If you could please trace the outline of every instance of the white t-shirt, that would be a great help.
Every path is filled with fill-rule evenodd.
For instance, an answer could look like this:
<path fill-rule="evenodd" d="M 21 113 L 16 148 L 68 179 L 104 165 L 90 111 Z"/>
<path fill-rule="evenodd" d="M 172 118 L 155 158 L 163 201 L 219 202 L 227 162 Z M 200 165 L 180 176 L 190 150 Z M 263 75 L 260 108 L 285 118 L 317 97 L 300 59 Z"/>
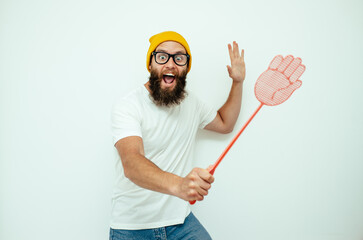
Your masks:
<path fill-rule="evenodd" d="M 153 103 L 145 86 L 141 86 L 115 103 L 112 112 L 112 132 L 114 145 L 120 139 L 130 136 L 140 136 L 143 140 L 145 156 L 161 169 L 183 177 L 187 175 L 192 169 L 193 153 L 195 138 L 198 128 L 203 128 L 216 117 L 216 110 L 209 107 L 195 96 L 189 92 L 181 104 L 174 107 L 163 107 L 157 106 Z M 183 223 L 190 210 L 188 202 L 173 196 L 145 189 L 138 186 L 125 177 L 121 161 L 118 156 L 116 163 L 116 178 L 112 200 L 111 228 L 118 229 L 144 229 L 155 228 Z"/>

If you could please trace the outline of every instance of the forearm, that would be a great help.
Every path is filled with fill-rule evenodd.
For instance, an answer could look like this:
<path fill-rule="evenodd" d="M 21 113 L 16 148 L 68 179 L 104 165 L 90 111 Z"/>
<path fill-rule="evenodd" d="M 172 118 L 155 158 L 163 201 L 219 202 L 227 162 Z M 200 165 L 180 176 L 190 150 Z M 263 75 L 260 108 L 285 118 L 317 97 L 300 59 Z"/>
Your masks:
<path fill-rule="evenodd" d="M 162 170 L 156 165 L 144 156 L 140 154 L 132 154 L 122 161 L 124 169 L 125 176 L 138 186 L 154 191 L 171 195 L 177 196 L 177 189 L 181 182 L 182 178 L 176 175 Z"/>
<path fill-rule="evenodd" d="M 232 131 L 238 118 L 240 112 L 241 106 L 243 85 L 243 81 L 237 82 L 238 81 L 233 81 L 231 89 L 228 97 L 227 100 L 223 106 L 217 111 L 220 116 L 226 129 L 228 129 L 228 132 Z"/>
<path fill-rule="evenodd" d="M 131 136 L 119 140 L 115 145 L 119 153 L 124 170 L 124 175 L 137 185 L 143 188 L 158 192 L 175 196 L 188 201 L 197 200 L 203 200 L 204 196 L 208 194 L 208 191 L 214 179 L 212 175 L 205 169 L 195 168 L 185 177 L 181 177 L 169 172 L 164 171 L 144 156 L 143 142 L 141 137 L 135 136 Z M 165 159 L 166 162 L 169 159 Z"/>

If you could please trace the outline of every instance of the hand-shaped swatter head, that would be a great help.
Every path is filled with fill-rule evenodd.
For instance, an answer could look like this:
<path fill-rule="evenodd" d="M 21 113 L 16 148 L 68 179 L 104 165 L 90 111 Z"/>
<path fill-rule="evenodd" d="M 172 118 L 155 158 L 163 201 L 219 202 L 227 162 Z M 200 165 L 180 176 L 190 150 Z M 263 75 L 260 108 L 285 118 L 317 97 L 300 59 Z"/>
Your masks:
<path fill-rule="evenodd" d="M 300 87 L 302 83 L 298 78 L 305 72 L 305 66 L 301 64 L 302 60 L 299 58 L 295 58 L 290 55 L 284 58 L 280 55 L 277 55 L 271 62 L 267 70 L 261 74 L 257 80 L 255 87 L 255 94 L 257 98 L 262 104 L 270 106 L 274 106 L 282 103 L 288 99 L 296 89 Z"/>

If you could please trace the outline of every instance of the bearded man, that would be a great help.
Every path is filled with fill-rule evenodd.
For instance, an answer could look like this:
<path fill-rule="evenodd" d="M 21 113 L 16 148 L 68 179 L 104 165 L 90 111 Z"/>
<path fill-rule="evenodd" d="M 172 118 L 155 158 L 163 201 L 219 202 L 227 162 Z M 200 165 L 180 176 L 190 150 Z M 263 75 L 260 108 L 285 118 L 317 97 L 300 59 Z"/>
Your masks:
<path fill-rule="evenodd" d="M 217 111 L 210 107 L 190 92 L 185 90 L 187 73 L 191 70 L 192 58 L 188 43 L 181 35 L 175 32 L 170 31 L 157 34 L 150 38 L 150 45 L 147 55 L 147 69 L 150 73 L 149 81 L 125 96 L 114 105 L 112 115 L 112 127 L 113 141 L 119 155 L 116 165 L 116 179 L 112 201 L 110 239 L 211 239 L 209 234 L 192 213 L 188 201 L 202 201 L 210 189 L 215 178 L 204 168 L 192 167 L 196 133 L 198 129 L 205 129 L 222 133 L 230 133 L 233 129 L 240 111 L 242 95 L 242 87 L 245 76 L 244 51 L 240 52 L 236 42 L 228 46 L 231 63 L 227 68 L 232 84 L 229 96 L 224 105 Z"/>

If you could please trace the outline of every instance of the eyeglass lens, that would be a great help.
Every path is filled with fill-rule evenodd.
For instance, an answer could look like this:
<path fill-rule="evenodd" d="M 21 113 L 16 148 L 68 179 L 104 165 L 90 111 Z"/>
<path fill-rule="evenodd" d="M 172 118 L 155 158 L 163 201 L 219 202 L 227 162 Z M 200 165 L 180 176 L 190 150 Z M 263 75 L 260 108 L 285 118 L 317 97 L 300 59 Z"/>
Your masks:
<path fill-rule="evenodd" d="M 159 52 L 155 54 L 155 59 L 158 64 L 165 64 L 169 59 L 172 55 L 174 61 L 177 65 L 182 66 L 186 64 L 188 59 L 187 60 L 187 56 L 184 54 L 179 54 L 171 55 L 167 53 Z"/>

